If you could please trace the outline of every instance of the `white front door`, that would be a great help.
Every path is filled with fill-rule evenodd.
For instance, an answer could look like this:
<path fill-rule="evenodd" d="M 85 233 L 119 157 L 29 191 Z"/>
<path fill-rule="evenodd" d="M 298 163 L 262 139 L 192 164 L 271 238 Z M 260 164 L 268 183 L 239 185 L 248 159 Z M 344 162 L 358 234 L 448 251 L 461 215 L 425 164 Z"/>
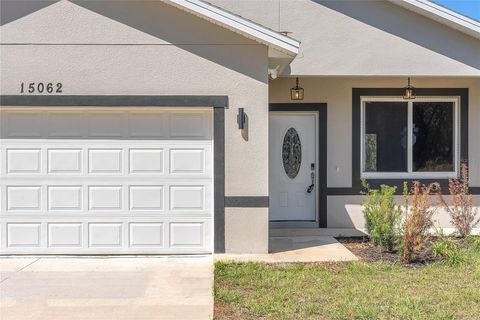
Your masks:
<path fill-rule="evenodd" d="M 270 221 L 316 221 L 316 184 L 317 158 L 316 153 L 317 140 L 317 113 L 283 112 L 271 112 L 269 127 L 269 167 Z"/>

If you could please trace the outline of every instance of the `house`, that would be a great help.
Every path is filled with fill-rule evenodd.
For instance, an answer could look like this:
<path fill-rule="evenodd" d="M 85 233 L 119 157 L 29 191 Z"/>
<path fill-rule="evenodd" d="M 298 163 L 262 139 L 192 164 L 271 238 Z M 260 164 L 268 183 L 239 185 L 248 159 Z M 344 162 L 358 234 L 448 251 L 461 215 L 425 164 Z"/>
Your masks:
<path fill-rule="evenodd" d="M 201 254 L 217 252 L 268 252 L 269 231 L 282 232 L 282 228 L 308 230 L 321 228 L 344 229 L 362 228 L 360 181 L 363 177 L 373 185 L 384 183 L 401 186 L 404 180 L 438 181 L 445 185 L 449 178 L 458 177 L 461 160 L 469 163 L 471 191 L 480 201 L 480 23 L 426 0 L 342 1 L 300 0 L 244 0 L 70 1 L 16 1 L 2 1 L 1 51 L 0 254 Z M 451 228 L 447 214 L 438 213 L 438 226 Z"/>

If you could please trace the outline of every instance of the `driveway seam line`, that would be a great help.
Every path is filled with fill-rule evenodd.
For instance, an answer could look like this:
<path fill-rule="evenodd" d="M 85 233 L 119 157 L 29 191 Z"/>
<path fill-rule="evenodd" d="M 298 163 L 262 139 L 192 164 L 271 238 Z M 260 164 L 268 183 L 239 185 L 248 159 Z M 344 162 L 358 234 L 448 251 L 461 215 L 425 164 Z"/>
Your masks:
<path fill-rule="evenodd" d="M 28 264 L 20 269 L 15 272 L 17 273 L 25 269 L 35 263 L 41 259 L 42 258 L 37 258 L 37 259 Z"/>
<path fill-rule="evenodd" d="M 20 272 L 26 268 L 30 266 L 42 258 L 37 258 L 37 259 L 28 264 L 16 271 L 14 272 L 16 273 Z M 0 280 L 0 284 L 4 282 L 9 279 L 11 278 L 9 277 L 6 278 L 1 281 Z"/>

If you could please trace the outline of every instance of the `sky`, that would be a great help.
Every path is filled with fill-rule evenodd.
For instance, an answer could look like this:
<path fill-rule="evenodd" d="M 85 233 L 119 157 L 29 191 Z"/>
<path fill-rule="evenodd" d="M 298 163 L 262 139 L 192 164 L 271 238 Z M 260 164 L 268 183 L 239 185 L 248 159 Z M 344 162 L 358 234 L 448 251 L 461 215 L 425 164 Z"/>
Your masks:
<path fill-rule="evenodd" d="M 469 17 L 480 21 L 480 0 L 432 0 L 436 3 Z"/>

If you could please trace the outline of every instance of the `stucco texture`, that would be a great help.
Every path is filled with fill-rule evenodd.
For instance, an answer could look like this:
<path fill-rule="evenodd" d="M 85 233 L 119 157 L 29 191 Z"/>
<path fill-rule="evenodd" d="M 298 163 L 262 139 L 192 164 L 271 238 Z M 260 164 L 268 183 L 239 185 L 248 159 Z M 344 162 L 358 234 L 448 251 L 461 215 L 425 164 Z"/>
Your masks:
<path fill-rule="evenodd" d="M 366 75 L 459 76 L 480 76 L 480 41 L 472 37 L 387 1 L 376 1 L 354 0 L 347 1 L 315 0 L 210 0 L 214 4 L 278 31 L 287 32 L 289 36 L 301 41 L 300 53 L 288 69 L 283 70 L 285 75 L 333 75 L 337 76 Z"/>
<path fill-rule="evenodd" d="M 305 91 L 305 99 L 301 102 L 322 102 L 327 103 L 327 155 L 328 188 L 343 187 L 352 187 L 352 181 L 352 88 L 400 88 L 405 86 L 407 79 L 403 77 L 306 77 L 299 80 Z M 480 117 L 480 78 L 437 78 L 413 77 L 412 84 L 419 88 L 469 88 L 469 157 L 471 186 L 480 186 L 480 141 L 474 137 L 480 137 L 480 129 L 477 124 Z M 285 102 L 290 102 L 289 90 L 294 84 L 294 78 L 280 78 L 270 82 L 270 102 L 276 103 Z"/>
<path fill-rule="evenodd" d="M 63 94 L 68 95 L 226 95 L 229 99 L 229 107 L 225 112 L 226 158 L 226 196 L 242 195 L 263 196 L 268 195 L 268 128 L 265 124 L 268 118 L 267 47 L 165 4 L 151 1 L 94 1 L 73 3 L 68 1 L 60 1 L 2 26 L 0 32 L 2 46 L 1 53 L 1 94 L 19 95 L 21 82 L 63 82 Z M 248 135 L 244 132 L 243 137 L 237 126 L 237 109 L 243 107 L 248 117 Z"/>
<path fill-rule="evenodd" d="M 406 85 L 406 77 L 302 77 L 299 84 L 305 89 L 305 98 L 303 102 L 322 102 L 327 103 L 327 187 L 332 188 L 352 188 L 352 88 L 400 88 Z M 480 117 L 480 78 L 474 77 L 447 77 L 443 78 L 423 77 L 413 77 L 412 84 L 419 88 L 469 88 L 469 153 L 470 185 L 475 188 L 480 186 L 480 128 L 478 124 Z M 336 196 L 328 196 L 327 207 L 327 226 L 331 228 L 363 228 L 364 222 L 361 207 L 363 196 L 346 196 L 338 195 Z M 275 103 L 290 102 L 289 90 L 294 84 L 294 77 L 276 79 L 270 82 L 270 101 Z M 436 215 L 437 227 L 452 227 L 448 215 L 440 209 Z M 475 205 L 480 205 L 480 197 L 476 196 Z"/>

